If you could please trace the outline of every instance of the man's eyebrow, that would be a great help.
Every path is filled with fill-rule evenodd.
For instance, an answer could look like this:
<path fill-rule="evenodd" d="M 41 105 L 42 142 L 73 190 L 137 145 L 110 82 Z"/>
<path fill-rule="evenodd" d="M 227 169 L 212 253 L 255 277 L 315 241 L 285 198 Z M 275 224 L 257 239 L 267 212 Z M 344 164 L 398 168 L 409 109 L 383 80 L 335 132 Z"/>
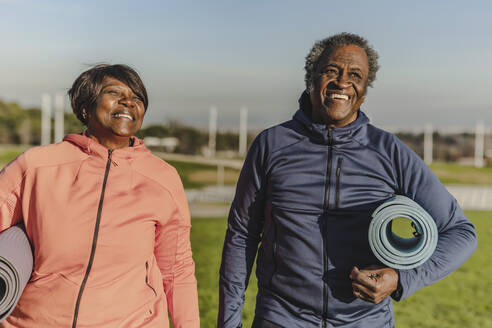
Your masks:
<path fill-rule="evenodd" d="M 326 69 L 328 67 L 332 67 L 339 68 L 339 65 L 332 63 L 327 63 L 321 66 L 320 67 L 321 70 Z"/>

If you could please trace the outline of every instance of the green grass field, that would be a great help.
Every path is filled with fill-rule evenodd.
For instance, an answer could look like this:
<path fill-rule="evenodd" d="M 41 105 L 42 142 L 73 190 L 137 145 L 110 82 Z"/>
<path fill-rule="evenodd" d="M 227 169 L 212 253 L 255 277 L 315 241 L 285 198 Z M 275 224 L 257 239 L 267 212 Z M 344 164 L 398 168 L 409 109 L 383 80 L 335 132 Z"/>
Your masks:
<path fill-rule="evenodd" d="M 4 147 L 0 148 L 0 167 L 2 167 L 6 164 L 13 160 L 16 157 L 23 151 L 16 147 L 6 146 L 8 147 Z"/>
<path fill-rule="evenodd" d="M 435 163 L 430 166 L 431 169 L 444 184 L 462 184 L 485 185 L 492 185 L 492 166 L 488 166 L 483 168 L 477 168 L 470 166 L 465 166 L 449 163 Z M 215 184 L 217 180 L 216 175 L 217 171 L 215 166 L 192 163 L 188 163 L 169 161 L 169 163 L 175 167 L 179 173 L 184 184 L 185 188 L 199 188 L 211 184 Z M 0 169 L 9 162 L 27 148 L 13 145 L 9 146 L 4 146 L 0 145 Z M 225 184 L 234 185 L 237 181 L 239 174 L 239 170 L 229 169 L 225 169 Z"/>
<path fill-rule="evenodd" d="M 216 166 L 210 165 L 172 161 L 168 161 L 168 163 L 175 167 L 179 173 L 185 189 L 197 188 L 201 188 L 209 185 L 213 185 L 217 183 L 217 170 Z M 15 158 L 17 156 L 26 149 L 16 146 L 0 146 L 0 169 Z M 227 168 L 224 171 L 224 183 L 227 185 L 235 185 L 239 175 L 239 170 Z"/>
<path fill-rule="evenodd" d="M 492 246 L 492 212 L 470 211 L 466 214 L 477 227 L 479 242 L 478 249 L 462 267 L 440 282 L 420 290 L 406 300 L 394 304 L 395 310 L 396 327 L 401 328 L 452 328 L 483 328 L 492 327 L 492 265 L 490 253 Z M 226 226 L 226 218 L 194 219 L 192 223 L 192 244 L 196 266 L 196 274 L 198 282 L 201 319 L 201 327 L 216 327 L 218 296 L 218 274 L 221 252 Z M 250 327 L 254 312 L 256 288 L 256 280 L 253 274 L 246 296 L 246 303 L 243 312 L 243 321 L 244 327 Z"/>
<path fill-rule="evenodd" d="M 429 166 L 435 175 L 436 174 L 443 184 L 462 184 L 485 185 L 492 185 L 492 166 L 487 166 L 482 168 L 478 168 L 471 166 L 466 166 L 450 163 L 436 163 Z"/>
<path fill-rule="evenodd" d="M 200 188 L 209 185 L 213 185 L 217 183 L 217 170 L 216 166 L 193 163 L 189 163 L 174 161 L 166 161 L 170 164 L 175 167 L 179 174 L 184 185 L 185 189 L 194 188 Z M 227 185 L 235 185 L 239 175 L 239 170 L 237 170 L 226 168 L 224 171 L 224 183 Z"/>

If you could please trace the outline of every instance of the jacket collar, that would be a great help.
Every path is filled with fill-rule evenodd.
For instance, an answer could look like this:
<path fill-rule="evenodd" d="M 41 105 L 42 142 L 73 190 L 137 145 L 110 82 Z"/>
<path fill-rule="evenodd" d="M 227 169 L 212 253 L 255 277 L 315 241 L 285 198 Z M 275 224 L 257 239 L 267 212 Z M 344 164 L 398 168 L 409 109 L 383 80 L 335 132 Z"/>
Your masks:
<path fill-rule="evenodd" d="M 326 144 L 338 145 L 350 142 L 364 134 L 368 123 L 369 123 L 369 118 L 359 108 L 357 115 L 357 117 L 355 121 L 343 127 L 335 128 L 328 127 L 324 124 L 313 122 L 311 118 L 311 105 L 306 92 L 303 92 L 300 99 L 299 98 L 300 109 L 294 114 L 293 119 L 302 125 L 306 129 L 309 131 L 310 138 L 311 138 L 321 143 Z"/>
<path fill-rule="evenodd" d="M 75 145 L 83 151 L 89 155 L 93 155 L 107 159 L 108 155 L 108 149 L 96 141 L 92 139 L 87 136 L 86 131 L 79 134 L 69 134 L 65 136 L 63 140 L 71 143 Z M 114 150 L 112 153 L 112 158 L 115 159 L 117 158 L 122 159 L 132 159 L 149 152 L 149 151 L 145 146 L 143 140 L 136 137 L 132 137 L 134 140 L 133 146 Z"/>

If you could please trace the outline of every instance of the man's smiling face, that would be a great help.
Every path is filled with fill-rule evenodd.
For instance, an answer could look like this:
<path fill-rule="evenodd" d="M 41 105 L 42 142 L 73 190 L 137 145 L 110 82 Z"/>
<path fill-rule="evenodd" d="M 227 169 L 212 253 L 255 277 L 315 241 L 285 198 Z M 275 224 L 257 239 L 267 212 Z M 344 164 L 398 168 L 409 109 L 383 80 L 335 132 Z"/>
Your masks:
<path fill-rule="evenodd" d="M 369 70 L 368 57 L 363 49 L 354 45 L 344 45 L 323 53 L 316 67 L 312 83 L 309 89 L 310 98 L 312 105 L 312 117 L 315 122 L 324 123 L 329 126 L 334 127 L 341 127 L 349 124 L 357 118 L 357 112 L 361 104 L 363 103 L 366 90 Z"/>

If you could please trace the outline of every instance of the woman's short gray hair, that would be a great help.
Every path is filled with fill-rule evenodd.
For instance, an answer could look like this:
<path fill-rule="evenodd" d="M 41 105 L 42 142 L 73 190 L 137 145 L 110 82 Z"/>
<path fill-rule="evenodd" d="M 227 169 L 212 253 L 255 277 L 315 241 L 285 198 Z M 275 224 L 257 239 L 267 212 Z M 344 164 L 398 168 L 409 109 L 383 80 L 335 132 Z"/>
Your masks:
<path fill-rule="evenodd" d="M 326 51 L 331 51 L 340 46 L 349 45 L 354 45 L 360 47 L 365 51 L 368 58 L 369 70 L 367 85 L 372 87 L 372 83 L 376 78 L 376 73 L 379 69 L 378 60 L 378 53 L 369 45 L 368 41 L 359 35 L 343 32 L 318 41 L 313 46 L 306 58 L 305 67 L 305 81 L 307 88 L 311 85 L 316 67 L 322 55 Z"/>

